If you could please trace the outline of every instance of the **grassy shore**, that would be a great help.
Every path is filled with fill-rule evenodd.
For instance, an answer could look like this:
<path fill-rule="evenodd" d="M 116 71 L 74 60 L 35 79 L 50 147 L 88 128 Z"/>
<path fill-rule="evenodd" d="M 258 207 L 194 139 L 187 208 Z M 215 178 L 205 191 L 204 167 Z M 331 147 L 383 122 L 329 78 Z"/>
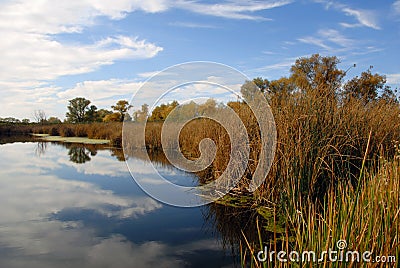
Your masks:
<path fill-rule="evenodd" d="M 8 136 L 29 135 L 33 133 L 38 134 L 47 134 L 52 136 L 71 137 L 85 137 L 91 139 L 96 139 L 109 140 L 111 145 L 118 147 L 120 147 L 122 143 L 122 123 L 118 122 L 111 122 L 109 123 L 97 123 L 75 124 L 61 123 L 63 124 L 28 124 L 0 125 L 0 136 Z"/>

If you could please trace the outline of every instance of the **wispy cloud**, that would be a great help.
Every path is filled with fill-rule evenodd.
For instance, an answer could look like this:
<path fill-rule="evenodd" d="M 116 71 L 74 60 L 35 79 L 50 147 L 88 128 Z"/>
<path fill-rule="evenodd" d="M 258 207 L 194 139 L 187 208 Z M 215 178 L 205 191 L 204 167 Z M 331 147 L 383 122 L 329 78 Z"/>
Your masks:
<path fill-rule="evenodd" d="M 342 3 L 334 1 L 326 0 L 314 0 L 314 2 L 319 3 L 324 5 L 326 9 L 333 9 L 344 13 L 345 15 L 353 17 L 356 19 L 357 23 L 352 23 L 344 22 L 340 23 L 340 25 L 347 28 L 362 27 L 362 26 L 372 28 L 376 30 L 380 30 L 381 29 L 378 23 L 377 16 L 373 10 L 359 9 L 354 8 Z"/>
<path fill-rule="evenodd" d="M 395 1 L 392 5 L 392 7 L 394 11 L 397 15 L 400 15 L 400 0 Z"/>
<path fill-rule="evenodd" d="M 308 36 L 306 37 L 300 38 L 297 40 L 303 43 L 314 45 L 322 48 L 326 50 L 330 50 L 332 48 L 330 47 L 324 43 L 324 39 L 323 41 L 322 39 L 310 36 Z"/>
<path fill-rule="evenodd" d="M 191 11 L 192 12 L 201 14 L 232 19 L 262 20 L 270 20 L 270 19 L 260 16 L 252 14 L 252 13 L 264 10 L 267 10 L 287 5 L 293 2 L 292 0 L 282 0 L 278 1 L 229 1 L 219 4 L 214 4 L 202 3 L 195 1 L 177 1 L 174 5 L 175 7 Z"/>
<path fill-rule="evenodd" d="M 387 83 L 391 84 L 395 84 L 400 85 L 400 73 L 396 74 L 390 74 L 386 75 L 387 81 Z"/>
<path fill-rule="evenodd" d="M 338 48 L 339 47 L 348 49 L 352 49 L 351 48 L 354 43 L 354 40 L 351 39 L 346 37 L 338 31 L 333 29 L 320 29 L 315 36 L 309 36 L 303 37 L 298 39 L 300 42 L 317 46 L 325 50 L 329 51 L 333 51 L 333 50 Z"/>
<path fill-rule="evenodd" d="M 219 28 L 213 25 L 208 24 L 194 23 L 190 22 L 176 21 L 177 22 L 172 22 L 168 24 L 171 26 L 181 27 L 188 28 L 197 28 L 212 29 Z"/>
<path fill-rule="evenodd" d="M 364 26 L 372 28 L 377 30 L 381 29 L 378 25 L 375 13 L 373 11 L 367 10 L 356 9 L 348 8 L 343 8 L 342 10 L 346 15 L 355 17 L 359 23 L 360 24 Z"/>

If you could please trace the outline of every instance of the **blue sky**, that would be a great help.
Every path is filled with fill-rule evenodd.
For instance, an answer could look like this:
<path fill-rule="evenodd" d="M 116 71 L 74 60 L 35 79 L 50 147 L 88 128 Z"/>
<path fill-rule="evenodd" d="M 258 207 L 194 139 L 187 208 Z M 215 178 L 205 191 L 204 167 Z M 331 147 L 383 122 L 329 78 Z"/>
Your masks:
<path fill-rule="evenodd" d="M 270 79 L 276 79 L 289 74 L 290 67 L 298 57 L 319 53 L 323 55 L 335 55 L 341 59 L 340 67 L 345 70 L 355 62 L 358 66 L 348 71 L 348 78 L 357 75 L 372 65 L 374 72 L 385 74 L 390 85 L 397 88 L 400 83 L 400 23 L 400 1 L 336 1 L 314 0 L 241 1 L 237 0 L 223 1 L 116 0 L 112 1 L 94 0 L 65 1 L 35 0 L 28 1 L 2 0 L 0 4 L 0 31 L 2 38 L 0 45 L 0 96 L 2 101 L 0 117 L 32 118 L 34 109 L 42 109 L 49 116 L 64 118 L 68 100 L 78 96 L 86 97 L 100 108 L 108 108 L 120 98 L 129 99 L 149 76 L 172 65 L 190 61 L 213 61 L 232 66 L 251 78 L 261 76 Z"/>

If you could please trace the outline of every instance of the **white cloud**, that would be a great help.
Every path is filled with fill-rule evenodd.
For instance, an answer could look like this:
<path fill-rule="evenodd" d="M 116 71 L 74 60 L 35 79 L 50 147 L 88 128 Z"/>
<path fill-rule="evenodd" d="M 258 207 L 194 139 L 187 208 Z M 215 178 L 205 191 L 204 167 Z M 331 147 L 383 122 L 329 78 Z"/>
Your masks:
<path fill-rule="evenodd" d="M 381 29 L 380 28 L 377 22 L 376 16 L 373 11 L 365 10 L 348 8 L 348 7 L 341 10 L 346 13 L 344 14 L 355 17 L 361 25 L 372 28 L 377 30 Z"/>
<path fill-rule="evenodd" d="M 232 1 L 219 4 L 209 4 L 201 3 L 193 1 L 177 1 L 174 5 L 175 7 L 184 9 L 192 12 L 201 14 L 226 18 L 235 19 L 260 20 L 271 20 L 264 17 L 251 14 L 252 13 L 259 11 L 271 9 L 283 6 L 289 4 L 294 1 L 288 0 L 281 0 L 279 1 Z"/>
<path fill-rule="evenodd" d="M 59 97 L 57 93 L 61 91 L 61 87 L 52 85 L 51 81 L 66 75 L 84 74 L 95 71 L 103 66 L 113 64 L 120 59 L 144 59 L 156 56 L 163 48 L 147 41 L 134 36 L 125 36 L 119 35 L 107 37 L 90 43 L 70 43 L 56 39 L 59 33 L 81 33 L 95 24 L 101 16 L 113 20 L 124 18 L 129 11 L 140 10 L 147 12 L 161 12 L 168 8 L 167 1 L 161 0 L 144 1 L 130 0 L 118 0 L 111 2 L 96 0 L 68 1 L 59 2 L 47 0 L 41 1 L 4 1 L 0 3 L 0 32 L 2 39 L 0 46 L 2 53 L 0 60 L 0 96 L 3 102 L 1 116 L 29 117 L 35 109 L 44 107 L 54 113 Z"/>
<path fill-rule="evenodd" d="M 324 4 L 326 10 L 333 8 L 332 9 L 340 11 L 344 13 L 345 15 L 354 17 L 357 21 L 357 23 L 351 23 L 343 22 L 339 24 L 346 28 L 351 28 L 364 26 L 378 30 L 380 29 L 377 18 L 376 12 L 371 10 L 360 9 L 352 8 L 345 4 L 339 2 L 328 0 L 312 0 L 316 3 Z"/>
<path fill-rule="evenodd" d="M 305 37 L 301 38 L 300 38 L 297 40 L 303 43 L 314 45 L 318 46 L 326 50 L 330 50 L 332 48 L 327 45 L 326 45 L 322 39 L 310 36 Z"/>
<path fill-rule="evenodd" d="M 182 27 L 187 28 L 197 28 L 212 29 L 217 28 L 216 26 L 208 24 L 201 24 L 199 23 L 185 22 L 178 21 L 176 22 L 169 23 L 170 26 Z"/>
<path fill-rule="evenodd" d="M 389 84 L 395 84 L 399 85 L 400 83 L 400 73 L 396 74 L 390 74 L 386 75 L 388 85 Z"/>
<path fill-rule="evenodd" d="M 92 101 L 96 105 L 102 106 L 106 105 L 108 106 L 113 103 L 115 98 L 121 97 L 130 98 L 138 89 L 143 83 L 141 82 L 132 81 L 116 79 L 112 79 L 108 80 L 88 81 L 81 82 L 75 85 L 75 87 L 59 93 L 57 95 L 60 99 L 66 101 L 72 99 L 78 96 L 84 97 Z"/>
<path fill-rule="evenodd" d="M 136 59 L 149 58 L 153 57 L 162 50 L 162 48 L 135 37 L 128 37 L 124 36 L 110 37 L 92 44 L 87 45 L 76 45 L 64 44 L 52 39 L 47 35 L 41 34 L 3 32 L 3 37 L 5 41 L 0 43 L 0 50 L 3 51 L 0 68 L 0 77 L 3 81 L 52 80 L 64 75 L 69 75 L 86 73 L 91 72 L 105 65 L 113 64 L 116 60 L 125 59 Z"/>
<path fill-rule="evenodd" d="M 392 5 L 392 7 L 395 13 L 399 15 L 400 15 L 400 0 L 395 1 Z"/>
<path fill-rule="evenodd" d="M 354 40 L 346 37 L 338 31 L 333 29 L 321 29 L 313 36 L 309 36 L 303 37 L 298 39 L 300 42 L 317 46 L 321 48 L 325 51 L 332 53 L 336 53 L 342 50 L 352 50 L 354 47 Z"/>

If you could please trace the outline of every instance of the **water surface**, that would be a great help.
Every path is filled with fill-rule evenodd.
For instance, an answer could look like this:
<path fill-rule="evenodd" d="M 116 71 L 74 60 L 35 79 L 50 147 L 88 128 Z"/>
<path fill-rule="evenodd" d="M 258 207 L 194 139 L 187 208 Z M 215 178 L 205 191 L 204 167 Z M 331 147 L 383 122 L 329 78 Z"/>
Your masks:
<path fill-rule="evenodd" d="M 9 268 L 18 267 L 42 268 L 51 267 L 139 267 L 233 267 L 235 262 L 229 249 L 224 249 L 218 232 L 210 222 L 205 220 L 210 212 L 207 207 L 191 208 L 178 208 L 162 204 L 146 195 L 136 184 L 130 176 L 121 151 L 92 146 L 65 145 L 53 143 L 26 142 L 0 145 L 0 266 Z M 165 164 L 158 164 L 158 169 L 172 181 L 185 185 L 193 185 L 194 178 Z M 140 159 L 130 159 L 144 166 L 149 165 Z"/>

